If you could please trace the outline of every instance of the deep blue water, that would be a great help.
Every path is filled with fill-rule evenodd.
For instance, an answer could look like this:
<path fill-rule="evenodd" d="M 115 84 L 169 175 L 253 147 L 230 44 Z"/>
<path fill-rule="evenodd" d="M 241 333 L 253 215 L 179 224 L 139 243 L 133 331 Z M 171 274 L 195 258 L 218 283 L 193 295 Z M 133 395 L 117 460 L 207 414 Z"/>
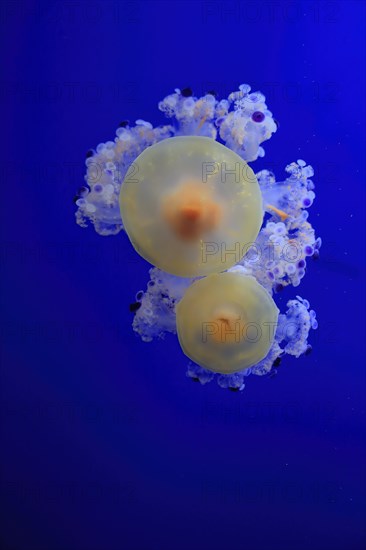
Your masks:
<path fill-rule="evenodd" d="M 2 1 L 0 42 L 2 54 L 1 102 L 2 139 L 1 254 L 2 297 L 1 429 L 2 549 L 7 550 L 225 550 L 250 548 L 256 550 L 360 550 L 365 542 L 365 289 L 365 59 L 364 38 L 365 4 L 361 1 L 242 2 L 226 1 L 37 1 Z M 158 101 L 177 87 L 191 86 L 198 94 L 213 88 L 223 97 L 244 81 L 263 92 L 281 128 L 265 145 L 266 157 L 255 162 L 253 169 L 273 168 L 280 180 L 288 163 L 301 157 L 314 167 L 317 198 L 309 217 L 324 242 L 319 261 L 312 263 L 299 289 L 287 289 L 277 299 L 282 306 L 297 293 L 307 298 L 317 313 L 320 329 L 312 334 L 313 353 L 298 360 L 286 357 L 275 378 L 250 377 L 243 393 L 226 392 L 213 383 L 203 387 L 185 378 L 186 359 L 174 337 L 144 345 L 132 331 L 129 307 L 138 289 L 146 287 L 148 264 L 134 253 L 125 235 L 104 238 L 75 224 L 72 197 L 83 181 L 85 152 L 92 146 L 112 138 L 120 120 L 142 118 L 159 125 L 165 120 L 157 108 Z"/>

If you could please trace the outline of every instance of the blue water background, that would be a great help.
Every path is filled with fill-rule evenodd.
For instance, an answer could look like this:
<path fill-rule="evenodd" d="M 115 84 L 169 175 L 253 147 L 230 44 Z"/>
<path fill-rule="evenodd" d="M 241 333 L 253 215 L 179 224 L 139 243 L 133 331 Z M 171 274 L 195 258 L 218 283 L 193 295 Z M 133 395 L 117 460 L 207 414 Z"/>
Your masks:
<path fill-rule="evenodd" d="M 2 284 L 1 431 L 2 547 L 7 550 L 226 550 L 246 548 L 257 550 L 360 550 L 365 542 L 365 286 L 365 60 L 364 37 L 365 4 L 361 1 L 240 2 L 228 1 L 49 1 L 1 2 L 2 114 L 1 276 Z M 285 166 L 299 157 L 314 166 L 317 197 L 309 217 L 324 242 L 319 262 L 312 262 L 299 289 L 287 288 L 277 299 L 282 308 L 296 294 L 306 297 L 317 312 L 320 328 L 310 336 L 314 352 L 297 360 L 287 356 L 273 378 L 250 377 L 243 393 L 226 392 L 213 383 L 204 387 L 185 378 L 186 360 L 174 336 L 145 345 L 132 331 L 129 305 L 148 280 L 148 264 L 134 253 L 125 235 L 107 238 L 75 225 L 73 195 L 83 182 L 85 151 L 112 138 L 120 120 L 142 118 L 158 125 L 165 120 L 156 103 L 176 87 L 191 86 L 197 95 L 214 88 L 222 98 L 244 81 L 263 92 L 281 128 L 265 146 L 266 156 L 253 164 L 253 169 L 270 168 L 282 180 Z"/>

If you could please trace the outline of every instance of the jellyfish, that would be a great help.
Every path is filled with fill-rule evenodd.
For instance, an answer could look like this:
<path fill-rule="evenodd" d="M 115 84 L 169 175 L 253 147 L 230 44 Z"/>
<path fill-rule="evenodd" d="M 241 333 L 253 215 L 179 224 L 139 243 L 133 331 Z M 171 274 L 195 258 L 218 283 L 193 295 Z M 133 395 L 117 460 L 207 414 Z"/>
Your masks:
<path fill-rule="evenodd" d="M 122 185 L 120 193 L 121 218 L 126 231 L 137 252 L 152 264 L 174 275 L 190 277 L 226 270 L 240 260 L 243 248 L 257 238 L 263 219 L 262 197 L 257 180 L 251 168 L 234 152 L 209 137 L 174 137 L 160 142 L 146 149 L 136 160 Z"/>
<path fill-rule="evenodd" d="M 188 289 L 176 307 L 177 334 L 184 353 L 191 359 L 203 367 L 218 373 L 229 374 L 246 369 L 260 362 L 267 354 L 273 342 L 279 311 L 271 296 L 253 277 L 244 275 L 239 272 L 226 272 L 211 275 L 195 281 Z"/>
<path fill-rule="evenodd" d="M 315 199 L 314 169 L 301 158 L 285 166 L 286 177 L 278 181 L 274 173 L 265 169 L 255 173 L 248 164 L 265 155 L 263 145 L 279 128 L 261 92 L 252 92 L 249 84 L 241 84 L 238 89 L 221 100 L 213 90 L 199 97 L 189 88 L 176 89 L 158 104 L 159 109 L 171 122 L 154 127 L 150 122 L 138 118 L 133 125 L 127 119 L 120 123 L 113 141 L 102 143 L 87 152 L 85 182 L 75 197 L 77 222 L 82 228 L 91 224 L 99 235 L 110 236 L 125 231 L 136 251 L 151 264 L 146 289 L 138 291 L 131 307 L 133 329 L 145 343 L 164 338 L 167 333 L 175 334 L 183 352 L 188 358 L 186 377 L 203 385 L 215 380 L 221 388 L 242 392 L 250 375 L 263 376 L 274 374 L 286 355 L 297 358 L 310 353 L 309 334 L 318 327 L 317 317 L 308 300 L 299 295 L 287 296 L 286 307 L 279 308 L 278 294 L 299 286 L 313 260 L 318 260 L 322 242 L 309 220 L 309 210 Z"/>

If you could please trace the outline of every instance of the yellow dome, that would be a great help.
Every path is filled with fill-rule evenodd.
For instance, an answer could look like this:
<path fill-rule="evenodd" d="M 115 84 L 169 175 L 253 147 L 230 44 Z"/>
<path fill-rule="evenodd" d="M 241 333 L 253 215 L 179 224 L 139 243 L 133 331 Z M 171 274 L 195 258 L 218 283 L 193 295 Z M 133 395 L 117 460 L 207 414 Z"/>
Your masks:
<path fill-rule="evenodd" d="M 251 168 L 234 152 L 210 138 L 189 136 L 168 138 L 144 150 L 131 166 L 121 188 L 120 197 L 121 215 L 124 227 L 136 251 L 149 262 L 167 272 L 178 276 L 193 277 L 224 271 L 238 262 L 245 253 L 250 244 L 255 241 L 262 223 L 262 200 L 259 185 Z"/>
<path fill-rule="evenodd" d="M 266 356 L 273 342 L 279 311 L 270 295 L 253 277 L 236 272 L 217 273 L 198 280 L 190 286 L 176 308 L 176 318 L 178 338 L 184 352 L 188 357 L 201 366 L 215 372 L 228 374 L 245 369 L 256 364 Z"/>

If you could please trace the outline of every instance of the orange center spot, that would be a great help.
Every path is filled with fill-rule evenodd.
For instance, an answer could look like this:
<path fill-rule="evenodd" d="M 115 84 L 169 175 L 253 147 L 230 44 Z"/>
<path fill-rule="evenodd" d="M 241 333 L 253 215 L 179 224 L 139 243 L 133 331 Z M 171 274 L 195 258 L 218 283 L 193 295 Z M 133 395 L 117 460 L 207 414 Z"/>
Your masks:
<path fill-rule="evenodd" d="M 191 241 L 201 239 L 203 235 L 218 226 L 222 213 L 220 205 L 213 198 L 210 190 L 204 183 L 199 182 L 188 182 L 179 186 L 177 190 L 167 196 L 163 203 L 162 210 L 164 219 L 179 238 Z"/>
<path fill-rule="evenodd" d="M 221 315 L 213 320 L 213 324 L 215 329 L 212 333 L 212 338 L 214 342 L 219 343 L 230 344 L 237 343 L 241 340 L 241 336 L 243 327 L 243 323 L 240 318 L 234 315 L 228 314 Z"/>
<path fill-rule="evenodd" d="M 182 215 L 188 220 L 192 220 L 190 221 L 196 220 L 200 217 L 201 213 L 199 207 L 189 206 L 183 206 L 181 210 Z"/>

